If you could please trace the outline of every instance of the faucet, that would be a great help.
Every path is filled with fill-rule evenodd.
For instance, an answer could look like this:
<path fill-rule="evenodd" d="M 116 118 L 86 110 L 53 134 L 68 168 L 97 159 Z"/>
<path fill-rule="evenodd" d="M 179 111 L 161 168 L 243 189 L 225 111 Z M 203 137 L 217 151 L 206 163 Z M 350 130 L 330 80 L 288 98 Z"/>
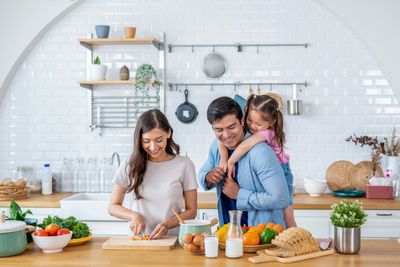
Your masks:
<path fill-rule="evenodd" d="M 118 167 L 120 166 L 120 157 L 118 153 L 116 152 L 115 151 L 112 155 L 111 160 L 111 164 L 112 166 L 114 162 L 114 158 L 116 155 L 117 159 Z"/>

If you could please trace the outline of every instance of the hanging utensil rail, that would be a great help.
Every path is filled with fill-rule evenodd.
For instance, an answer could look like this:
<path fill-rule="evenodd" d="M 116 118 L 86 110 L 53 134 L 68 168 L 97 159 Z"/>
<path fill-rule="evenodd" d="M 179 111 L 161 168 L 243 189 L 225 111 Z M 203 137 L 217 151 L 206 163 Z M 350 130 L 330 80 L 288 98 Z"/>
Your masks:
<path fill-rule="evenodd" d="M 168 50 L 170 54 L 174 48 L 179 47 L 188 47 L 192 48 L 192 52 L 194 52 L 194 48 L 197 47 L 212 47 L 214 52 L 215 51 L 215 47 L 236 47 L 237 51 L 238 52 L 242 52 L 242 48 L 245 47 L 257 47 L 257 52 L 259 47 L 302 47 L 307 48 L 311 44 L 307 43 L 269 43 L 249 44 L 236 43 L 232 44 L 169 44 L 168 46 Z"/>
<path fill-rule="evenodd" d="M 211 89 L 216 86 L 234 86 L 234 90 L 236 87 L 245 86 L 260 86 L 267 85 L 271 86 L 280 85 L 284 86 L 291 85 L 297 85 L 306 87 L 310 85 L 309 81 L 301 82 L 250 82 L 242 82 L 238 81 L 240 82 L 230 83 L 168 83 L 169 89 L 171 92 L 175 86 L 175 90 L 178 90 L 178 87 L 186 87 L 184 88 L 191 86 L 207 86 L 211 87 Z"/>

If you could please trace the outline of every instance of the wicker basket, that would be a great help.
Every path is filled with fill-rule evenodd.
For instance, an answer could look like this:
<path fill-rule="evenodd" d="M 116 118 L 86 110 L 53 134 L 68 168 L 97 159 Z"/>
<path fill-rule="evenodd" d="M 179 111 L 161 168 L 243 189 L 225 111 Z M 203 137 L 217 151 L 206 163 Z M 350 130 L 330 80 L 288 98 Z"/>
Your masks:
<path fill-rule="evenodd" d="M 15 199 L 13 200 L 23 199 L 29 197 L 30 191 L 29 187 L 16 185 L 8 184 L 6 185 L 0 185 L 0 200 L 8 200 Z"/>

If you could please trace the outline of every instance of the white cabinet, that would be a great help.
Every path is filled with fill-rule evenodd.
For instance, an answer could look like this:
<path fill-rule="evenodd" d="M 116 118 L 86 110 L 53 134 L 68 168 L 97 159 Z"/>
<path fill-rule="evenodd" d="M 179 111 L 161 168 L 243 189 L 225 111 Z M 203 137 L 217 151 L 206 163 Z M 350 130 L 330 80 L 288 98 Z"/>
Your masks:
<path fill-rule="evenodd" d="M 365 210 L 368 214 L 367 221 L 361 228 L 361 237 L 364 238 L 391 239 L 400 237 L 400 211 L 396 210 Z M 330 221 L 330 210 L 295 210 L 295 218 L 298 226 L 308 230 L 316 237 L 323 238 L 328 236 L 333 237 L 334 233 L 333 231 L 334 227 Z"/>
<path fill-rule="evenodd" d="M 314 237 L 321 238 L 325 238 L 330 236 L 331 231 L 333 234 L 332 226 L 330 222 L 329 216 L 330 210 L 295 210 L 295 219 L 298 227 L 301 227 L 311 232 Z"/>
<path fill-rule="evenodd" d="M 368 215 L 366 224 L 362 226 L 361 231 L 361 237 L 364 238 L 386 238 L 384 239 L 400 238 L 400 210 L 367 210 Z"/>

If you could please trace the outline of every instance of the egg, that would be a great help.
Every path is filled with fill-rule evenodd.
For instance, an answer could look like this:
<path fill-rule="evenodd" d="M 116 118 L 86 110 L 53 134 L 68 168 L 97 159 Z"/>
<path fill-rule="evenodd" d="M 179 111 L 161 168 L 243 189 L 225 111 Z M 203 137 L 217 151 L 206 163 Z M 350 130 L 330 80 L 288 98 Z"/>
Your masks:
<path fill-rule="evenodd" d="M 188 249 L 190 252 L 195 253 L 199 250 L 199 247 L 198 247 L 192 243 L 190 244 L 188 244 Z"/>
<path fill-rule="evenodd" d="M 183 238 L 183 242 L 186 243 L 190 243 L 192 242 L 192 238 L 193 238 L 192 234 L 188 233 L 187 233 L 185 234 L 184 234 Z"/>
<path fill-rule="evenodd" d="M 193 238 L 193 242 L 196 246 L 200 246 L 199 247 L 203 244 L 204 238 L 202 235 L 197 235 Z"/>

